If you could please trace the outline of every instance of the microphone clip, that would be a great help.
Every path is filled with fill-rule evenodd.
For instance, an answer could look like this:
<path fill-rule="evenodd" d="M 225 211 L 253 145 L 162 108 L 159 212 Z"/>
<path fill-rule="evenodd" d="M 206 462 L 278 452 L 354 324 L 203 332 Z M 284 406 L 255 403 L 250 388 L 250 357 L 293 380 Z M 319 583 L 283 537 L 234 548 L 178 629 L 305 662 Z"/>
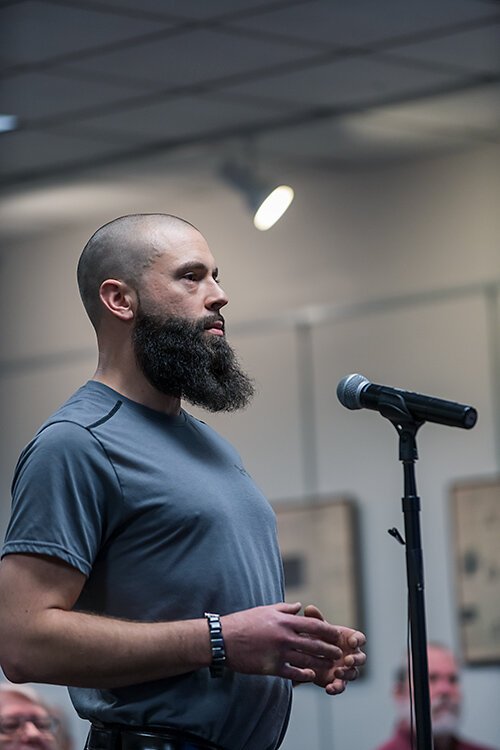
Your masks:
<path fill-rule="evenodd" d="M 417 420 L 410 412 L 403 397 L 398 393 L 384 393 L 379 400 L 379 413 L 386 418 L 392 423 L 399 435 L 400 439 L 399 449 L 400 453 L 399 459 L 404 462 L 418 460 L 418 452 L 415 437 L 419 428 L 425 423 L 425 420 Z"/>

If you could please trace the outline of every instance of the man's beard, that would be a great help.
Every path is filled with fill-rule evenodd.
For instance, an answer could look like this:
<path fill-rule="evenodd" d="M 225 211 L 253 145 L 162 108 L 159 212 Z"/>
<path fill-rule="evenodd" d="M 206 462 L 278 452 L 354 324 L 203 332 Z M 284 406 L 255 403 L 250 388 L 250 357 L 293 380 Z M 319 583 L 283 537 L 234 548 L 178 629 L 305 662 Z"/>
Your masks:
<path fill-rule="evenodd" d="M 162 317 L 145 313 L 139 308 L 133 335 L 133 343 L 136 360 L 145 376 L 152 386 L 162 393 L 181 398 L 213 412 L 232 411 L 245 407 L 253 396 L 254 388 L 250 378 L 240 367 L 233 350 L 223 336 L 206 332 L 217 321 L 223 321 L 221 314 L 214 314 L 196 322 L 176 316 Z"/>
<path fill-rule="evenodd" d="M 460 705 L 457 701 L 435 699 L 431 704 L 431 710 L 432 732 L 435 737 L 450 737 L 455 736 L 460 724 Z M 397 703 L 397 717 L 408 729 L 410 726 L 411 710 L 410 701 L 407 699 L 400 699 Z M 413 725 L 415 729 L 415 717 L 413 717 Z"/>
<path fill-rule="evenodd" d="M 440 700 L 436 699 L 431 705 L 432 727 L 434 736 L 454 736 L 458 729 L 460 722 L 460 706 L 457 702 L 450 700 Z"/>

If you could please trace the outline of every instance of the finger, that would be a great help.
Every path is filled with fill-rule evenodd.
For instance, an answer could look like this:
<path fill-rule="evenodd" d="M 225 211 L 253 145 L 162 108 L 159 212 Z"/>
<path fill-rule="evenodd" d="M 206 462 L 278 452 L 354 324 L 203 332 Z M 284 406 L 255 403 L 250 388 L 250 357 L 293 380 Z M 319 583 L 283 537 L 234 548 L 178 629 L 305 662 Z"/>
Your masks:
<path fill-rule="evenodd" d="M 309 616 L 296 616 L 290 624 L 296 632 L 306 635 L 331 644 L 338 645 L 342 650 L 342 639 L 343 635 L 337 626 L 332 625 L 325 621 Z"/>
<path fill-rule="evenodd" d="M 310 604 L 304 608 L 304 615 L 307 617 L 312 617 L 320 620 L 325 621 L 325 618 L 320 610 L 314 605 Z"/>
<path fill-rule="evenodd" d="M 366 654 L 360 651 L 355 653 L 346 655 L 344 659 L 344 666 L 349 667 L 362 667 L 366 662 Z"/>
<path fill-rule="evenodd" d="M 344 667 L 350 668 L 353 667 L 361 667 L 365 665 L 366 659 L 366 655 L 362 652 L 355 652 L 357 653 L 348 654 L 343 658 L 342 665 Z"/>
<path fill-rule="evenodd" d="M 312 669 L 303 669 L 288 663 L 285 663 L 282 668 L 277 672 L 278 676 L 297 682 L 301 683 L 314 682 L 316 675 Z"/>
<path fill-rule="evenodd" d="M 358 631 L 352 631 L 351 629 L 351 633 L 346 633 L 346 644 L 352 649 L 357 649 L 363 647 L 366 643 L 366 636 L 362 632 Z"/>
<path fill-rule="evenodd" d="M 340 679 L 335 679 L 325 687 L 325 691 L 330 695 L 337 695 L 342 693 L 346 690 L 346 685 L 344 681 Z"/>
<path fill-rule="evenodd" d="M 334 670 L 335 677 L 344 681 L 345 682 L 349 681 L 353 681 L 358 678 L 359 674 L 359 670 L 355 667 L 348 669 L 342 668 L 338 668 Z"/>
<path fill-rule="evenodd" d="M 276 605 L 277 610 L 285 613 L 294 615 L 298 613 L 302 608 L 302 604 L 299 602 L 293 603 L 289 603 L 283 602 Z"/>
<path fill-rule="evenodd" d="M 291 651 L 286 654 L 285 658 L 289 664 L 303 669 L 307 668 L 312 670 L 316 673 L 329 673 L 333 674 L 333 661 L 313 654 L 308 654 L 302 651 Z"/>
<path fill-rule="evenodd" d="M 337 661 L 343 657 L 342 650 L 336 645 L 314 638 L 310 637 L 306 634 L 299 634 L 290 644 L 294 651 L 300 652 L 332 662 Z"/>

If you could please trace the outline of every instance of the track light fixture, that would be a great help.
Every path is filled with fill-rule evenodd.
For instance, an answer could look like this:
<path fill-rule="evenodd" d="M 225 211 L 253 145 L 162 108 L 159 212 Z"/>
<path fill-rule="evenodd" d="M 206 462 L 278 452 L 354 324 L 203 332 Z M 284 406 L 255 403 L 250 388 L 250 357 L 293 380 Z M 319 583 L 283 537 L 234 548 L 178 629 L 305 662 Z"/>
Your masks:
<path fill-rule="evenodd" d="M 277 222 L 289 207 L 294 197 L 294 190 L 289 186 L 261 181 L 248 167 L 243 167 L 233 162 L 227 162 L 220 168 L 220 174 L 229 184 L 242 192 L 253 214 L 253 221 L 256 228 L 262 231 L 268 230 Z"/>

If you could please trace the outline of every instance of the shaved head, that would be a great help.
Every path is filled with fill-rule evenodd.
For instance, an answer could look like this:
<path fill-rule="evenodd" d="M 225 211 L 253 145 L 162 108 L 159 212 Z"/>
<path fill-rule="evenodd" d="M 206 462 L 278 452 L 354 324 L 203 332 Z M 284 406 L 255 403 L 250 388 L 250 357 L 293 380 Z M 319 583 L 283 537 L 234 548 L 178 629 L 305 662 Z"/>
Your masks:
<path fill-rule="evenodd" d="M 181 218 L 167 214 L 133 214 L 118 218 L 104 225 L 95 232 L 86 245 L 80 257 L 77 272 L 78 284 L 82 301 L 93 326 L 97 329 L 101 316 L 100 285 L 107 279 L 116 279 L 127 283 L 137 290 L 144 272 L 154 260 L 169 249 L 169 240 L 173 244 L 180 232 L 188 228 L 198 231 L 193 225 Z"/>

